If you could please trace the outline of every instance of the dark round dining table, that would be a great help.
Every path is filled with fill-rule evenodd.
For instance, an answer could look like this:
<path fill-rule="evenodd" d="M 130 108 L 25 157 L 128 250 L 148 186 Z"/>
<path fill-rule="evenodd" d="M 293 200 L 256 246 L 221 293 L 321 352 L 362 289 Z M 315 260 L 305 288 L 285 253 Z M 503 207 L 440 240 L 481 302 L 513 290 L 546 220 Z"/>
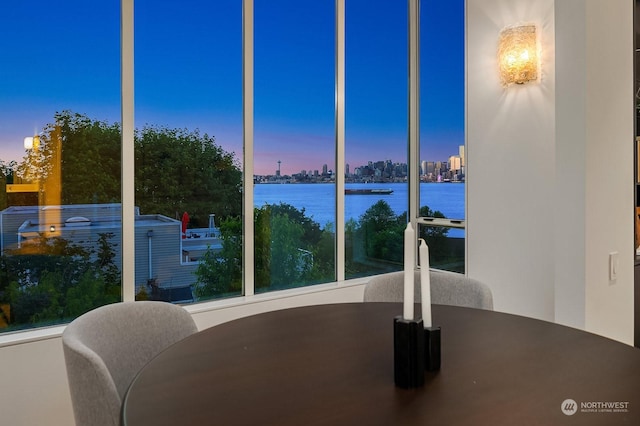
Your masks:
<path fill-rule="evenodd" d="M 172 425 L 386 425 L 640 425 L 640 350 L 594 334 L 544 321 L 491 311 L 440 305 L 433 305 L 433 325 L 441 327 L 441 367 L 439 371 L 426 373 L 424 386 L 414 389 L 402 389 L 394 385 L 393 344 L 393 318 L 402 313 L 402 305 L 394 303 L 352 303 L 311 306 L 269 312 L 236 320 L 203 330 L 170 347 L 150 362 L 133 381 L 123 402 L 122 421 L 125 426 Z"/>

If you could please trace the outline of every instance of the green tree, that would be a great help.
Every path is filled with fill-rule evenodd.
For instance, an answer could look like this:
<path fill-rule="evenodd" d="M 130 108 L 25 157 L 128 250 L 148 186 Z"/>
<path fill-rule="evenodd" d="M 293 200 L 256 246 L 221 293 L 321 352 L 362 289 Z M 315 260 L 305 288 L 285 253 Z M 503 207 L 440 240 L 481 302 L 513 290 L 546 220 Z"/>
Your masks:
<path fill-rule="evenodd" d="M 332 226 L 327 226 L 323 231 L 317 222 L 305 215 L 304 209 L 299 210 L 290 205 L 282 203 L 275 205 L 266 205 L 254 209 L 255 236 L 254 245 L 255 285 L 257 290 L 284 288 L 324 281 L 335 278 L 334 242 L 335 236 Z M 222 250 L 218 252 L 208 249 L 196 271 L 196 295 L 200 298 L 218 296 L 229 290 L 240 291 L 242 279 L 242 247 L 241 243 L 242 233 L 241 219 L 239 217 L 222 222 L 221 227 Z"/>
<path fill-rule="evenodd" d="M 286 204 L 278 205 L 266 205 L 256 211 L 255 234 L 256 260 L 255 264 L 257 289 L 290 287 L 299 284 L 304 274 L 308 272 L 307 263 L 304 258 L 305 247 L 302 241 L 305 232 L 299 212 L 293 213 L 296 209 Z"/>
<path fill-rule="evenodd" d="M 162 127 L 146 127 L 136 132 L 136 202 L 142 211 L 162 214 L 171 217 L 179 218 L 185 210 L 189 213 L 191 223 L 197 227 L 207 227 L 210 212 L 221 218 L 241 215 L 242 210 L 241 172 L 233 154 L 226 152 L 215 143 L 215 139 L 206 134 L 201 135 L 198 130 L 190 132 L 184 129 L 170 129 Z"/>
<path fill-rule="evenodd" d="M 333 223 L 328 223 L 323 230 L 319 241 L 315 244 L 310 246 L 313 256 L 313 264 L 308 274 L 308 280 L 313 283 L 332 281 L 336 279 L 335 272 L 335 231 Z"/>
<path fill-rule="evenodd" d="M 6 191 L 6 185 L 14 183 L 15 170 L 18 164 L 14 161 L 11 161 L 7 163 L 1 160 L 0 161 L 0 210 L 6 209 L 9 205 L 8 199 L 8 195 Z"/>
<path fill-rule="evenodd" d="M 424 239 L 429 248 L 429 256 L 432 264 L 438 264 L 448 259 L 451 255 L 450 250 L 449 237 L 448 239 L 449 228 L 432 226 L 419 226 L 419 238 Z M 427 206 L 422 206 L 420 209 L 420 217 L 446 218 L 443 213 L 437 210 L 434 211 Z"/>
<path fill-rule="evenodd" d="M 271 272 L 271 286 L 277 288 L 287 287 L 298 284 L 306 272 L 310 269 L 308 263 L 308 256 L 303 257 L 301 240 L 304 234 L 304 230 L 302 226 L 283 214 L 275 214 L 271 219 L 272 238 L 271 245 L 270 274 Z"/>
<path fill-rule="evenodd" d="M 301 226 L 303 230 L 303 234 L 301 240 L 306 247 L 308 247 L 319 243 L 322 238 L 324 232 L 321 228 L 319 223 L 315 222 L 312 217 L 307 217 L 305 208 L 298 209 L 287 203 L 279 203 L 270 205 L 270 211 L 272 216 L 276 216 L 280 215 L 285 216 L 294 223 L 295 223 Z"/>
<path fill-rule="evenodd" d="M 42 235 L 38 238 L 25 244 L 19 249 L 9 251 L 0 258 L 2 269 L 0 276 L 0 302 L 7 303 L 11 306 L 11 326 L 20 328 L 31 324 L 58 323 L 70 319 L 98 306 L 120 300 L 120 275 L 114 263 L 109 234 L 102 234 L 99 239 L 104 240 L 100 245 L 96 254 L 59 237 L 47 238 Z"/>
<path fill-rule="evenodd" d="M 361 234 L 359 231 L 358 222 L 352 218 L 345 222 L 345 273 L 346 277 L 358 276 L 362 269 L 358 266 L 364 261 L 363 248 L 363 242 L 361 239 Z"/>
<path fill-rule="evenodd" d="M 74 285 L 69 287 L 64 297 L 63 317 L 72 318 L 76 317 L 96 307 L 119 301 L 119 295 L 114 295 L 110 289 L 114 287 L 119 290 L 119 287 L 111 286 L 108 282 L 105 276 L 95 271 L 85 270 L 79 277 L 78 281 Z"/>
<path fill-rule="evenodd" d="M 403 258 L 403 231 L 407 221 L 402 216 L 397 216 L 385 200 L 379 200 L 362 215 L 359 220 L 359 230 L 362 235 L 362 239 L 364 246 L 365 255 L 370 258 L 392 262 L 402 262 Z"/>
<path fill-rule="evenodd" d="M 297 279 L 297 284 L 309 284 L 328 281 L 335 279 L 335 231 L 332 224 L 328 224 L 323 230 L 319 223 L 313 220 L 313 217 L 307 216 L 304 208 L 298 209 L 286 203 L 272 204 L 269 209 L 272 219 L 281 215 L 287 218 L 289 224 L 301 227 L 303 232 L 296 244 L 299 277 Z M 279 231 L 271 224 L 271 235 Z M 271 238 L 272 246 L 277 249 L 276 244 L 277 239 Z M 283 242 L 279 242 L 281 248 Z"/>
<path fill-rule="evenodd" d="M 196 297 L 203 299 L 222 296 L 226 294 L 236 294 L 242 289 L 242 221 L 240 217 L 229 217 L 222 221 L 220 226 L 222 249 L 219 253 L 209 247 L 199 262 L 195 273 L 196 279 L 194 290 Z"/>
<path fill-rule="evenodd" d="M 359 270 L 358 263 L 363 264 L 369 263 L 365 269 L 369 272 L 373 266 L 368 261 L 373 260 L 378 263 L 387 262 L 398 265 L 403 264 L 404 248 L 404 232 L 407 221 L 407 212 L 396 215 L 386 201 L 380 199 L 360 217 L 357 225 L 352 224 L 346 228 L 347 240 L 351 242 L 347 249 L 351 252 L 354 263 L 346 263 L 352 273 L 357 274 Z M 420 225 L 418 231 L 419 238 L 424 238 L 430 249 L 430 258 L 432 262 L 441 263 L 447 260 L 451 257 L 448 235 L 449 229 L 444 227 L 426 226 Z M 446 218 L 442 212 L 433 210 L 427 206 L 421 206 L 420 211 L 420 217 Z"/>
<path fill-rule="evenodd" d="M 144 213 L 155 213 L 177 218 L 185 211 L 189 213 L 193 226 L 206 227 L 210 213 L 215 213 L 220 219 L 241 214 L 242 203 L 241 172 L 233 153 L 228 153 L 215 143 L 214 137 L 194 131 L 153 126 L 148 126 L 135 132 L 135 181 L 136 203 Z M 27 182 L 45 182 L 58 170 L 60 174 L 60 204 L 87 204 L 121 202 L 121 125 L 91 119 L 85 115 L 64 111 L 54 114 L 54 122 L 45 126 L 36 147 L 28 152 L 23 162 L 16 167 L 16 174 Z"/>
<path fill-rule="evenodd" d="M 17 169 L 18 175 L 26 181 L 44 183 L 57 172 L 60 177 L 60 186 L 50 190 L 59 191 L 60 204 L 107 203 L 120 201 L 121 157 L 121 133 L 119 125 L 93 120 L 84 115 L 65 111 L 54 114 L 54 123 L 47 124 Z M 41 191 L 47 191 L 46 185 L 42 185 Z"/>
<path fill-rule="evenodd" d="M 305 214 L 304 208 L 299 210 L 285 203 L 267 205 L 255 210 L 255 261 L 256 289 L 294 287 L 335 278 L 334 232 L 330 226 L 322 230 L 319 224 Z"/>
<path fill-rule="evenodd" d="M 49 143 L 44 145 L 46 150 L 52 150 L 56 148 L 54 142 L 61 144 L 61 204 L 100 203 L 121 202 L 121 132 L 120 125 L 90 119 L 86 116 L 65 111 L 56 115 L 55 125 L 49 125 L 45 130 L 45 135 L 49 135 Z"/>
<path fill-rule="evenodd" d="M 254 268 L 255 272 L 255 290 L 267 288 L 271 285 L 271 234 L 272 230 L 270 225 L 271 209 L 271 205 L 265 205 L 260 208 L 254 208 L 254 236 L 255 258 Z"/>

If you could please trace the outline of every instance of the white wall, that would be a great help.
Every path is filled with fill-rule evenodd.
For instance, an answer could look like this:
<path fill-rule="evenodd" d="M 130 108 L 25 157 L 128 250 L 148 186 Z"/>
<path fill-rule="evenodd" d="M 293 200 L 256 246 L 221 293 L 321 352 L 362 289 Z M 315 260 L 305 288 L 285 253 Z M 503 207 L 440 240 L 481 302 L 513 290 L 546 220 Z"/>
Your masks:
<path fill-rule="evenodd" d="M 586 286 L 586 250 L 586 227 L 585 223 L 586 199 L 586 148 L 587 130 L 584 120 L 586 116 L 586 73 L 582 71 L 586 63 L 585 33 L 586 29 L 584 0 L 567 0 L 556 3 L 555 11 L 559 28 L 556 38 L 556 56 L 565 60 L 556 60 L 556 83 L 558 95 L 556 101 L 556 179 L 554 197 L 555 209 L 554 243 L 555 273 L 555 321 L 580 328 L 585 328 Z M 573 30 L 562 32 L 562 25 Z"/>
<path fill-rule="evenodd" d="M 632 342 L 633 288 L 633 81 L 632 73 L 633 45 L 633 15 L 632 2 L 621 0 L 606 2 L 591 0 L 566 0 L 556 3 L 556 25 L 558 29 L 557 142 L 559 183 L 556 194 L 559 210 L 572 213 L 558 218 L 556 229 L 557 257 L 556 274 L 556 321 L 576 326 L 626 342 Z M 620 253 L 622 266 L 618 280 L 610 282 L 608 275 L 608 255 L 616 251 Z M 568 253 L 571 241 L 580 248 L 579 253 Z"/>
<path fill-rule="evenodd" d="M 624 0 L 467 0 L 468 57 L 467 118 L 468 197 L 467 203 L 468 274 L 492 285 L 496 309 L 558 322 L 582 328 L 631 344 L 633 340 L 633 102 L 632 43 L 633 37 L 632 2 Z M 505 88 L 499 86 L 495 62 L 496 43 L 500 28 L 520 22 L 533 22 L 541 29 L 542 77 L 540 84 Z M 608 254 L 614 250 L 620 253 L 619 279 L 612 283 L 608 280 Z"/>
<path fill-rule="evenodd" d="M 2 389 L 0 396 L 0 424 L 23 426 L 44 425 L 61 426 L 74 424 L 73 416 L 60 337 L 23 344 L 0 348 L 0 377 Z"/>
<path fill-rule="evenodd" d="M 553 0 L 467 0 L 467 216 L 468 272 L 470 276 L 490 284 L 494 294 L 494 307 L 498 310 L 549 320 L 554 317 L 553 238 L 554 218 L 552 194 L 555 180 L 554 125 L 555 103 Z M 539 83 L 503 88 L 500 84 L 497 68 L 496 55 L 499 32 L 505 27 L 517 23 L 534 23 L 537 27 L 541 45 L 542 76 Z"/>
<path fill-rule="evenodd" d="M 585 2 L 586 28 L 586 66 L 579 69 L 586 73 L 586 114 L 584 120 L 586 131 L 585 148 L 586 152 L 585 261 L 586 294 L 585 323 L 587 330 L 633 344 L 634 220 L 634 172 L 633 165 L 634 149 L 633 34 L 633 2 L 628 0 L 589 0 Z M 609 252 L 619 251 L 621 270 L 615 283 L 609 283 L 608 266 Z"/>

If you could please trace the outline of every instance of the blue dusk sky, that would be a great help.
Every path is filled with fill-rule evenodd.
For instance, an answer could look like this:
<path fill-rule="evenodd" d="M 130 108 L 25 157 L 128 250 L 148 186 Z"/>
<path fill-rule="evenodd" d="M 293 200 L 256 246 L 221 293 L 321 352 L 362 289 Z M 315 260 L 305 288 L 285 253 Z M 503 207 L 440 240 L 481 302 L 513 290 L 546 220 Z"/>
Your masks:
<path fill-rule="evenodd" d="M 23 138 L 41 131 L 57 111 L 70 110 L 109 123 L 120 122 L 120 39 L 119 0 L 86 1 L 76 0 L 33 0 L 5 2 L 0 6 L 0 161 L 20 160 L 24 154 Z M 137 128 L 149 125 L 194 129 L 215 136 L 217 143 L 242 161 L 242 0 L 135 0 L 135 119 Z M 334 169 L 335 0 L 255 0 L 254 162 L 256 174 L 273 174 L 280 159 L 283 174 L 322 169 L 323 163 Z M 346 0 L 346 160 L 352 169 L 369 161 L 388 160 L 406 162 L 407 136 L 407 2 L 395 0 Z M 458 146 L 464 144 L 464 0 L 421 0 L 421 159 L 440 161 L 458 153 Z"/>

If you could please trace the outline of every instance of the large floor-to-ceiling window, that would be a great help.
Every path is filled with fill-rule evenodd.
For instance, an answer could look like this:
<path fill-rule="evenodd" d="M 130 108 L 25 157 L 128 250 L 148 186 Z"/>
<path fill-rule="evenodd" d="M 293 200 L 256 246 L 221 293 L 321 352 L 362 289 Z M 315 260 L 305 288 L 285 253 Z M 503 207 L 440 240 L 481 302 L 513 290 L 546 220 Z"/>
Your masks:
<path fill-rule="evenodd" d="M 5 331 L 66 321 L 93 307 L 120 300 L 149 299 L 188 303 L 284 289 L 372 275 L 402 268 L 402 232 L 408 220 L 414 221 L 431 247 L 431 266 L 464 271 L 464 6 L 463 1 L 421 0 L 419 16 L 410 14 L 409 1 L 322 0 L 309 3 L 290 0 L 161 1 L 141 0 L 111 0 L 92 3 L 64 0 L 54 7 L 44 0 L 28 7 L 19 3 L 0 6 L 1 85 L 0 122 L 2 273 L 0 277 L 0 327 Z M 420 89 L 410 93 L 409 58 L 420 56 Z M 409 49 L 410 17 L 419 18 L 420 49 Z M 419 153 L 412 158 L 409 137 L 412 125 L 420 128 Z M 409 100 L 419 98 L 420 121 L 411 125 Z"/>
<path fill-rule="evenodd" d="M 464 27 L 464 0 L 420 0 L 420 63 L 419 172 L 419 234 L 430 246 L 430 263 L 432 267 L 460 272 L 465 271 L 465 188 L 466 162 L 465 158 Z"/>
<path fill-rule="evenodd" d="M 183 303 L 239 295 L 242 289 L 242 184 L 242 2 L 196 0 L 174 1 L 136 0 L 134 29 L 135 109 L 135 203 L 139 211 L 135 224 L 135 291 L 137 299 L 152 299 Z"/>
<path fill-rule="evenodd" d="M 351 0 L 346 2 L 345 47 L 346 76 L 345 87 L 345 147 L 346 155 L 345 180 L 345 212 L 346 278 L 376 274 L 401 269 L 403 264 L 403 232 L 408 219 L 408 111 L 407 107 L 408 97 L 408 8 L 406 3 L 390 0 Z"/>
<path fill-rule="evenodd" d="M 334 116 L 335 104 L 335 1 L 302 2 L 295 0 L 256 0 L 254 14 L 254 137 L 255 271 L 255 292 L 261 292 L 335 280 L 335 153 L 336 149 Z"/>
<path fill-rule="evenodd" d="M 118 0 L 91 2 L 67 1 L 3 2 L 0 6 L 0 326 L 0 332 L 62 323 L 96 306 L 121 300 L 121 281 L 119 269 L 121 263 L 120 152 L 120 5 Z"/>

